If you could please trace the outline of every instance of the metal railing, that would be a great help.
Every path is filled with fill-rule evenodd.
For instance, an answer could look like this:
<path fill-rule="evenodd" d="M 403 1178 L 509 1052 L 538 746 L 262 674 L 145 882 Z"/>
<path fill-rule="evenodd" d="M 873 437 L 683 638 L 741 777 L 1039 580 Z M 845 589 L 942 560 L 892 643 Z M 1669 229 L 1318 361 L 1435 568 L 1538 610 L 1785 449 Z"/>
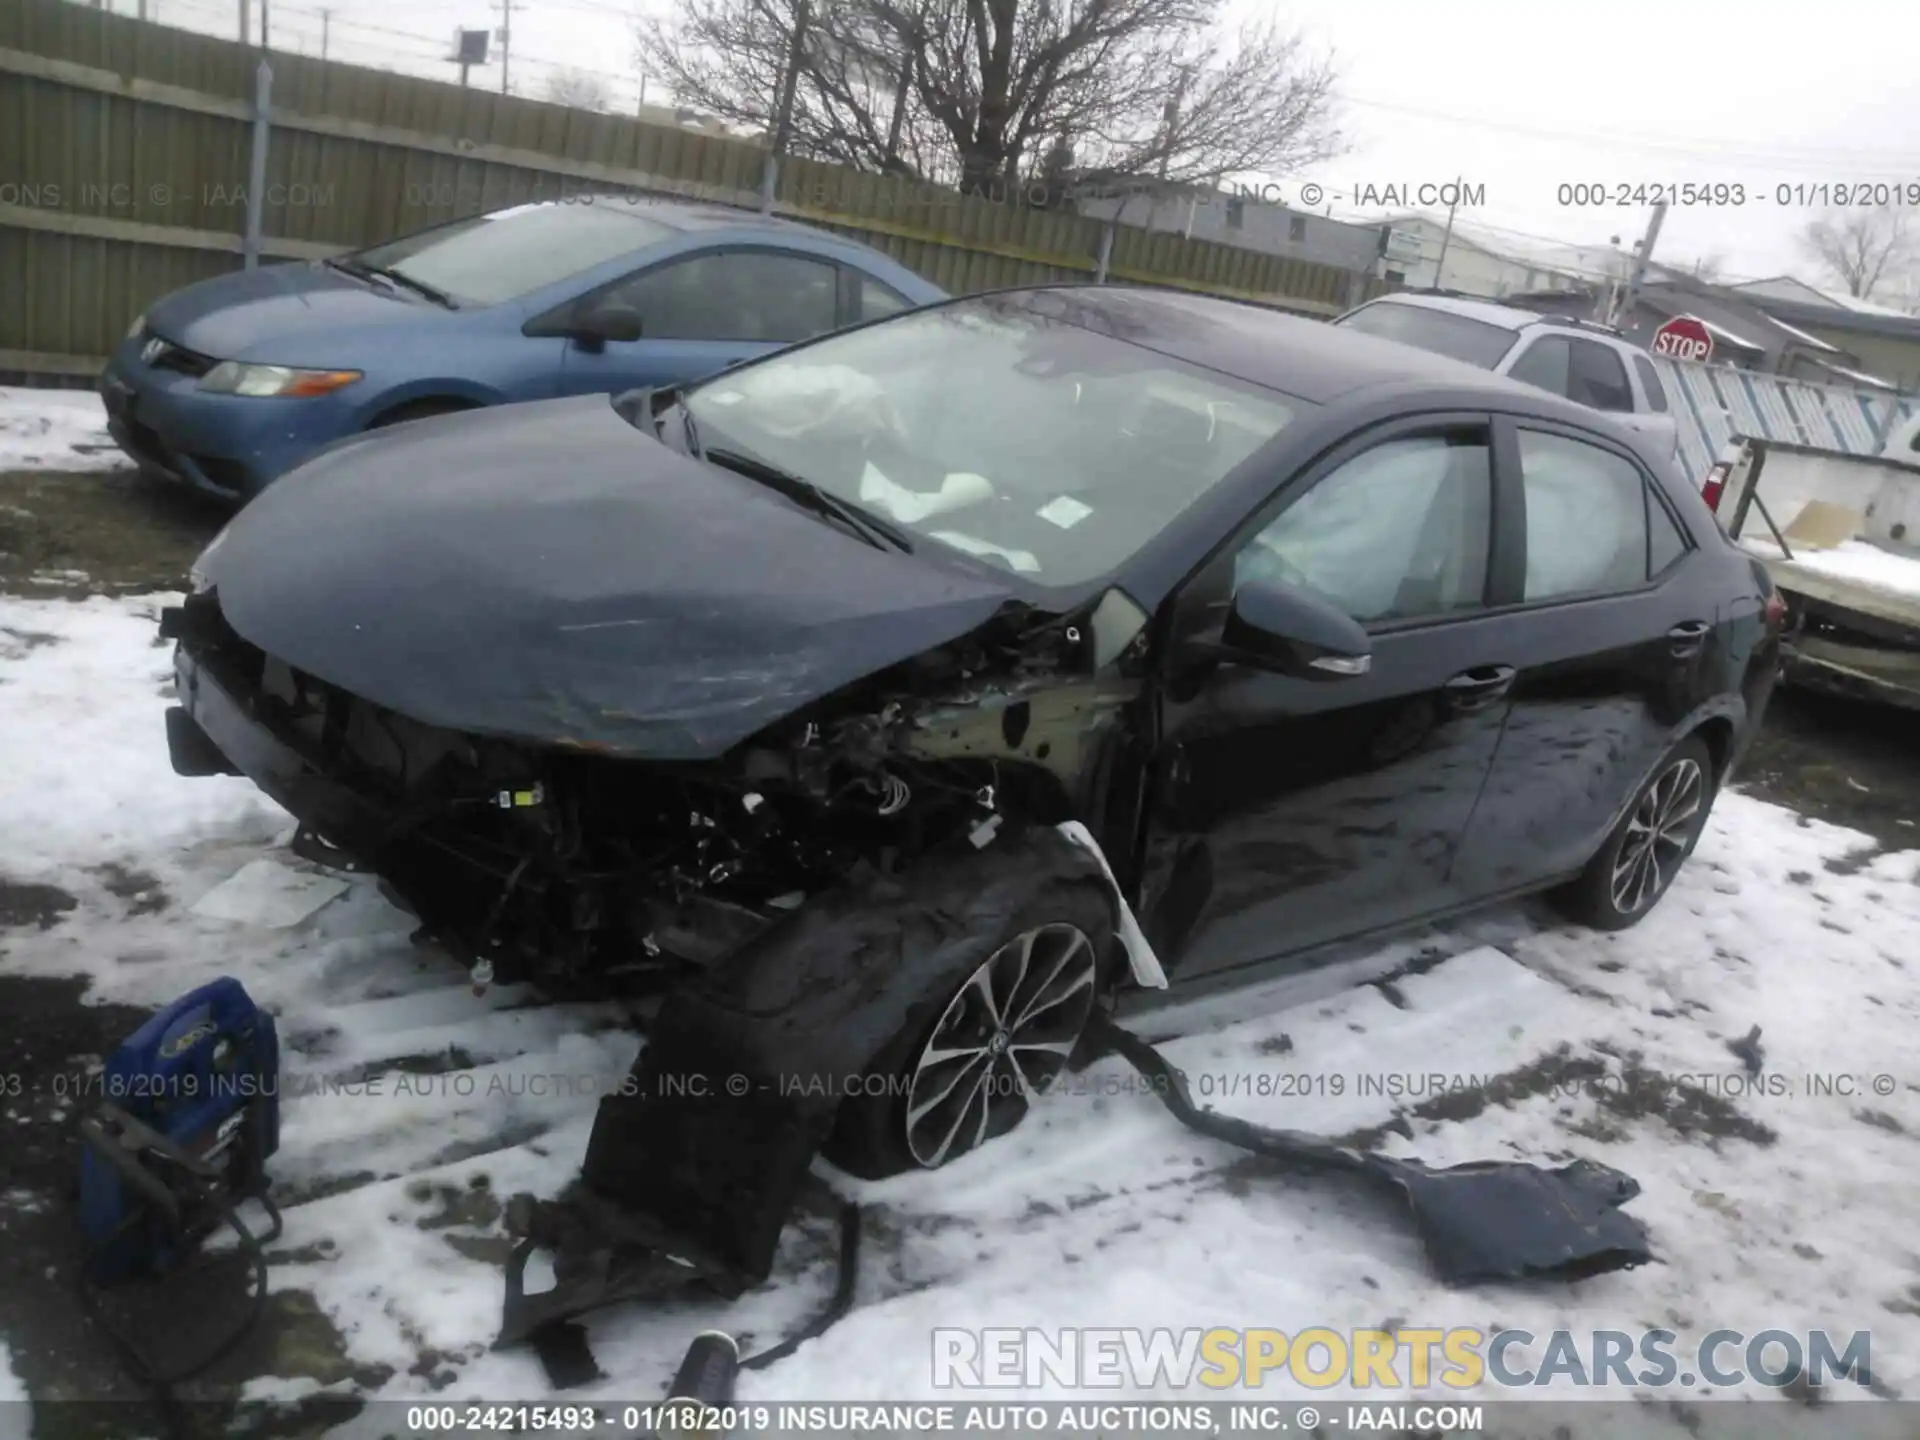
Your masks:
<path fill-rule="evenodd" d="M 1733 438 L 1749 437 L 1788 442 L 1856 454 L 1876 454 L 1890 428 L 1911 417 L 1920 407 L 1920 397 L 1815 384 L 1733 367 L 1653 357 L 1678 423 L 1681 455 L 1689 476 L 1702 479 L 1720 450 Z"/>

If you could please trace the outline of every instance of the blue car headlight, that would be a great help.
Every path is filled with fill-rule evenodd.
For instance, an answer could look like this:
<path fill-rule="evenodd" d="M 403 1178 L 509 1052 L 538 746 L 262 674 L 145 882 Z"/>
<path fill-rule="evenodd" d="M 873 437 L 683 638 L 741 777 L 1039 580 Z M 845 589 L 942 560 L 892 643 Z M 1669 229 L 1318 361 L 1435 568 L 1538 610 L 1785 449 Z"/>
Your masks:
<path fill-rule="evenodd" d="M 200 380 L 198 387 L 203 392 L 253 397 L 310 397 L 329 394 L 362 379 L 362 372 L 351 370 L 318 370 L 232 361 L 225 361 L 218 364 Z"/>

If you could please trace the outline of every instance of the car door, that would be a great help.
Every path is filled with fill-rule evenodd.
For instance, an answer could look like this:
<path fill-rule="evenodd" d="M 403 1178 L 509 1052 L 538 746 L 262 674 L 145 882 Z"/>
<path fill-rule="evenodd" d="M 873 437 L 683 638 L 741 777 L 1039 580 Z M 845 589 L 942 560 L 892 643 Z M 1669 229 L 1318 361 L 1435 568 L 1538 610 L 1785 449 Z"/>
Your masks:
<path fill-rule="evenodd" d="M 1707 699 L 1719 632 L 1719 604 L 1686 534 L 1638 457 L 1611 436 L 1542 420 L 1504 417 L 1496 420 L 1496 486 L 1502 514 L 1516 519 L 1503 529 L 1489 626 L 1515 670 L 1508 722 L 1454 874 L 1454 888 L 1491 895 L 1523 888 L 1578 870 L 1599 846 L 1619 811 L 1695 709 Z"/>
<path fill-rule="evenodd" d="M 577 301 L 582 314 L 599 307 L 616 308 L 639 316 L 640 338 L 569 344 L 563 361 L 560 394 L 615 392 L 636 387 L 686 383 L 750 358 L 833 329 L 839 321 L 841 281 L 834 262 L 809 254 L 770 247 L 731 247 L 661 261 Z"/>
<path fill-rule="evenodd" d="M 1182 979 L 1227 970 L 1451 907 L 1448 871 L 1495 753 L 1512 670 L 1485 627 L 1492 490 L 1487 418 L 1455 414 L 1376 428 L 1340 447 L 1282 489 L 1172 601 L 1141 872 L 1143 920 L 1168 967 Z M 1256 580 L 1314 590 L 1367 627 L 1373 649 L 1368 673 L 1321 680 L 1293 678 L 1240 664 L 1186 663 L 1194 638 L 1217 632 L 1235 590 Z"/>

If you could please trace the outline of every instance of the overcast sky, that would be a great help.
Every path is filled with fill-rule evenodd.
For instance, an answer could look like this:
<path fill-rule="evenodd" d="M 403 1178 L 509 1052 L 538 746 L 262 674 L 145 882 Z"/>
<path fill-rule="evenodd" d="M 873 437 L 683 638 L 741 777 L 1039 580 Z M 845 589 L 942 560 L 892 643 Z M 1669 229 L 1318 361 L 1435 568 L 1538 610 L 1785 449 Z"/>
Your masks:
<path fill-rule="evenodd" d="M 1586 244 L 1637 238 L 1648 221 L 1645 206 L 1563 206 L 1559 186 L 1706 183 L 1745 186 L 1745 205 L 1670 210 L 1655 257 L 1675 264 L 1721 254 L 1730 279 L 1809 270 L 1792 239 L 1812 211 L 1778 187 L 1862 180 L 1920 182 L 1920 0 L 1831 0 L 1815 8 L 1704 0 L 1611 0 L 1603 5 L 1557 5 L 1521 0 L 1289 0 L 1276 13 L 1337 59 L 1351 153 L 1309 176 L 1278 177 L 1289 200 L 1307 179 L 1324 186 L 1335 215 L 1351 215 L 1357 186 L 1417 185 L 1459 177 L 1484 187 L 1486 205 L 1472 219 L 1536 238 Z M 330 5 L 332 57 L 453 77 L 442 60 L 455 27 L 497 25 L 499 0 L 273 0 L 274 43 L 318 53 L 321 3 Z M 631 38 L 635 14 L 666 9 L 671 0 L 514 0 L 514 90 L 532 95 L 558 66 L 601 73 L 622 109 L 640 98 Z M 233 0 L 151 0 L 164 20 L 233 33 Z M 1231 0 L 1235 17 L 1268 14 L 1268 0 Z M 498 88 L 497 66 L 472 79 Z M 666 100 L 655 84 L 646 99 Z"/>

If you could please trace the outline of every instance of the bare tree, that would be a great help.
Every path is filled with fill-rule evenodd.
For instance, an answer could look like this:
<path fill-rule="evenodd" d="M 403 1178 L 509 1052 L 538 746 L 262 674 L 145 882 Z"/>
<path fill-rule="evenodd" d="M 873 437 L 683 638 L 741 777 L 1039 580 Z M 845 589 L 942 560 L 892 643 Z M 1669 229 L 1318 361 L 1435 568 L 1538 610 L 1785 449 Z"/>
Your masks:
<path fill-rule="evenodd" d="M 543 87 L 543 98 L 553 103 L 575 108 L 605 113 L 612 109 L 611 89 L 604 79 L 589 72 L 573 69 L 557 69 L 548 76 Z"/>
<path fill-rule="evenodd" d="M 1855 298 L 1871 301 L 1878 286 L 1910 275 L 1920 261 L 1920 234 L 1916 233 L 1910 211 L 1892 205 L 1832 212 L 1806 225 L 1797 237 L 1803 251 Z"/>
<path fill-rule="evenodd" d="M 980 190 L 1060 180 L 1061 157 L 1072 156 L 1076 186 L 1151 176 L 1171 182 L 1213 183 L 1238 174 L 1294 172 L 1344 149 L 1333 119 L 1333 63 L 1269 21 L 1229 32 L 1219 22 L 1227 0 L 816 0 L 810 12 L 788 138 L 794 153 Z M 642 23 L 639 48 L 648 70 L 665 78 L 678 100 L 742 126 L 772 131 L 771 114 L 790 52 L 795 0 L 682 0 L 675 17 Z"/>

